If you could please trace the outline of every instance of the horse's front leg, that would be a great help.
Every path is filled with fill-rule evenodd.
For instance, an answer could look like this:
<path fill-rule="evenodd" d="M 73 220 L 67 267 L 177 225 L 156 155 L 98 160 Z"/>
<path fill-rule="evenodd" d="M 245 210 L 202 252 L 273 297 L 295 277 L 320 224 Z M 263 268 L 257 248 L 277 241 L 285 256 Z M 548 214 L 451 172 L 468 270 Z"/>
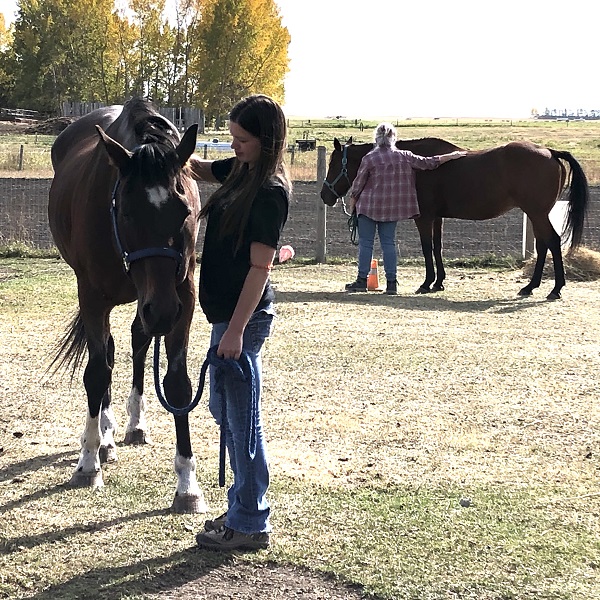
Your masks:
<path fill-rule="evenodd" d="M 81 449 L 77 467 L 70 480 L 71 485 L 77 487 L 101 487 L 103 483 L 100 452 L 102 441 L 102 428 L 111 429 L 109 422 L 110 414 L 105 410 L 100 414 L 103 401 L 109 402 L 110 398 L 109 390 L 111 381 L 112 370 L 108 348 L 108 337 L 101 331 L 94 332 L 87 322 L 85 326 L 89 356 L 83 379 L 88 401 L 88 410 L 84 432 L 81 437 Z"/>
<path fill-rule="evenodd" d="M 426 276 L 424 282 L 416 291 L 417 294 L 429 293 L 432 291 L 431 286 L 435 279 L 435 272 L 433 258 L 433 221 L 420 217 L 414 220 L 419 233 L 422 250 L 425 262 Z"/>
<path fill-rule="evenodd" d="M 176 433 L 176 451 L 174 465 L 174 469 L 177 476 L 177 485 L 172 510 L 178 513 L 201 513 L 209 510 L 203 494 L 198 485 L 196 475 L 196 461 L 192 451 L 188 415 L 174 417 Z M 167 372 L 163 382 L 165 395 L 169 404 L 179 408 L 187 406 L 192 400 L 192 390 L 187 371 L 187 350 L 189 331 L 193 309 L 193 298 L 192 305 L 184 308 L 183 314 L 176 329 L 165 338 L 165 343 L 168 363 Z"/>
<path fill-rule="evenodd" d="M 139 315 L 137 313 L 131 327 L 133 375 L 132 388 L 126 404 L 128 419 L 124 440 L 124 444 L 145 444 L 150 442 L 146 419 L 147 403 L 144 393 L 144 383 L 145 361 L 151 338 L 144 333 Z"/>
<path fill-rule="evenodd" d="M 443 243 L 443 219 L 440 217 L 436 217 L 433 222 L 433 253 L 436 266 L 437 276 L 432 288 L 433 292 L 442 291 L 445 289 L 443 283 L 445 279 L 446 275 L 442 257 Z"/>

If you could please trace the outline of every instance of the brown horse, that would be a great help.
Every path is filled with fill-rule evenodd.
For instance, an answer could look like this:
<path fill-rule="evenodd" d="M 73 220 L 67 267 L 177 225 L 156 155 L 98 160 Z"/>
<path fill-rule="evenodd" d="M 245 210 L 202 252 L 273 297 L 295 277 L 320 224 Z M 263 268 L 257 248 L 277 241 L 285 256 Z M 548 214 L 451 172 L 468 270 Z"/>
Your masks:
<path fill-rule="evenodd" d="M 549 213 L 560 196 L 567 181 L 567 170 L 562 161 L 566 161 L 570 168 L 567 220 L 564 235 L 570 237 L 570 251 L 580 245 L 589 198 L 587 179 L 580 165 L 569 152 L 543 148 L 527 142 L 513 142 L 504 146 L 482 151 L 472 151 L 466 156 L 430 171 L 416 171 L 416 183 L 420 214 L 415 220 L 419 233 L 426 266 L 426 278 L 417 293 L 443 290 L 445 274 L 442 258 L 442 219 L 446 217 L 473 220 L 487 220 L 501 215 L 516 207 L 526 213 L 532 223 L 536 241 L 537 260 L 531 282 L 519 291 L 519 295 L 528 296 L 540 285 L 546 255 L 549 248 L 553 258 L 555 274 L 555 285 L 547 298 L 558 299 L 565 282 L 561 245 L 561 238 L 550 223 Z M 321 191 L 321 198 L 325 204 L 332 206 L 348 192 L 363 157 L 373 148 L 372 144 L 352 144 L 351 138 L 344 146 L 335 138 L 327 175 Z M 397 141 L 397 147 L 425 156 L 447 153 L 461 148 L 437 138 Z M 437 277 L 431 253 L 435 255 Z"/>
<path fill-rule="evenodd" d="M 111 311 L 117 305 L 137 301 L 137 311 L 132 324 L 133 377 L 132 390 L 127 402 L 128 422 L 124 443 L 145 443 L 147 431 L 144 391 L 144 362 L 152 337 L 164 336 L 168 365 L 163 383 L 167 402 L 175 408 L 190 405 L 192 391 L 186 364 L 189 333 L 196 297 L 194 282 L 195 253 L 200 205 L 199 190 L 186 163 L 196 147 L 197 125 L 190 127 L 181 139 L 175 127 L 144 100 L 134 99 L 124 105 L 102 108 L 75 121 L 58 136 L 52 148 L 52 160 L 55 173 L 49 196 L 49 223 L 55 243 L 77 278 L 79 310 L 62 342 L 56 361 L 76 367 L 81 364 L 86 346 L 89 356 L 83 379 L 89 406 L 78 465 L 71 479 L 73 486 L 103 486 L 101 462 L 116 460 L 116 424 L 111 405 L 110 391 L 115 349 L 109 321 Z M 175 416 L 176 442 L 175 469 L 178 479 L 173 507 L 176 512 L 203 512 L 207 506 L 197 483 L 187 415 Z"/>

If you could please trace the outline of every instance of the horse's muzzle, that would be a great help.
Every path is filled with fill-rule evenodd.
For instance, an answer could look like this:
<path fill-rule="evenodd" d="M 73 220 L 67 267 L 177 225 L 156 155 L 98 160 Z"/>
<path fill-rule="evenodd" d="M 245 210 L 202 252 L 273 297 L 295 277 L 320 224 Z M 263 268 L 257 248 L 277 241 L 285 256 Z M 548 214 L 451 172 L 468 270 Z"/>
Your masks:
<path fill-rule="evenodd" d="M 179 300 L 170 310 L 165 310 L 159 306 L 154 302 L 146 302 L 141 305 L 140 310 L 140 315 L 145 334 L 149 336 L 164 336 L 171 332 L 182 314 L 183 308 L 182 304 Z"/>

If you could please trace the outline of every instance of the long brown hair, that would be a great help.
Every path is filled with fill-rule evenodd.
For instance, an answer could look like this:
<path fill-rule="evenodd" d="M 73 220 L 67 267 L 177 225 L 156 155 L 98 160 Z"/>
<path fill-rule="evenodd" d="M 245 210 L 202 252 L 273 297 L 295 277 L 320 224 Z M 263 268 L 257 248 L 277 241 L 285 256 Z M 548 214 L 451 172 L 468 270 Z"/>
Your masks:
<path fill-rule="evenodd" d="M 248 221 L 253 202 L 259 189 L 268 181 L 280 183 L 289 193 L 291 185 L 283 160 L 286 144 L 286 136 L 287 130 L 285 117 L 279 104 L 268 96 L 259 94 L 249 96 L 238 102 L 230 112 L 229 119 L 260 140 L 261 151 L 259 159 L 252 169 L 245 163 L 235 160 L 233 168 L 221 187 L 212 194 L 200 213 L 202 217 L 207 216 L 213 207 L 221 205 L 225 207 L 220 232 L 221 236 L 234 235 L 237 239 L 234 250 L 236 253 L 242 244 L 244 231 Z"/>

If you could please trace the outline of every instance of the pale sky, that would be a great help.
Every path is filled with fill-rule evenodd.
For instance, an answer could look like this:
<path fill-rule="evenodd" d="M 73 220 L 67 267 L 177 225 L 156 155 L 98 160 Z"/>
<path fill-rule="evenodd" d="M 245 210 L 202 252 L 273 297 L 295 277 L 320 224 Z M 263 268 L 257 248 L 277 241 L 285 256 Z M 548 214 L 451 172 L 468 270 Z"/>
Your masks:
<path fill-rule="evenodd" d="M 292 40 L 289 48 L 290 70 L 285 81 L 286 96 L 284 108 L 287 116 L 321 117 L 341 115 L 349 118 L 464 117 L 529 117 L 532 109 L 600 110 L 600 77 L 598 73 L 598 39 L 600 35 L 600 0 L 572 0 L 558 4 L 549 0 L 389 0 L 275 0 Z M 14 0 L 0 0 L 0 7 L 8 21 L 12 20 L 16 5 Z"/>

